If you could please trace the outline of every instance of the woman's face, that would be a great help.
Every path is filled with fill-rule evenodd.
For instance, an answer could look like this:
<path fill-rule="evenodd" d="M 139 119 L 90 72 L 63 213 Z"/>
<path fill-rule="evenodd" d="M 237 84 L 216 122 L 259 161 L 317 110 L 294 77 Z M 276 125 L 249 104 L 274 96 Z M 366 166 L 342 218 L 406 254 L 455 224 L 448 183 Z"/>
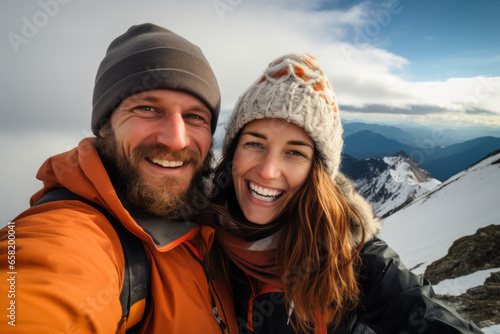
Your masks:
<path fill-rule="evenodd" d="M 314 143 L 302 127 L 281 119 L 259 119 L 251 122 L 244 127 L 239 138 L 234 155 L 232 169 L 234 186 L 238 202 L 246 218 L 250 221 L 257 224 L 266 224 L 274 220 L 280 213 L 286 200 L 304 184 L 310 172 L 314 155 Z"/>

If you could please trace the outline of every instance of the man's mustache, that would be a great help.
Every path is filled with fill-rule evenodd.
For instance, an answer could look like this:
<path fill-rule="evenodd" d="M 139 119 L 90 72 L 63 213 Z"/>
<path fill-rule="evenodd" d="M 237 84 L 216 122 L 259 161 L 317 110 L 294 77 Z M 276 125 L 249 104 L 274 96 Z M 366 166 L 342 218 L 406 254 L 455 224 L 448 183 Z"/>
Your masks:
<path fill-rule="evenodd" d="M 137 166 L 141 160 L 146 159 L 151 161 L 154 159 L 159 159 L 161 160 L 166 159 L 178 161 L 182 161 L 185 164 L 191 163 L 195 168 L 195 170 L 200 168 L 202 164 L 201 156 L 192 150 L 188 148 L 184 148 L 180 150 L 172 150 L 166 146 L 161 144 L 156 143 L 154 144 L 142 144 L 136 147 L 133 151 L 130 159 L 133 166 Z"/>

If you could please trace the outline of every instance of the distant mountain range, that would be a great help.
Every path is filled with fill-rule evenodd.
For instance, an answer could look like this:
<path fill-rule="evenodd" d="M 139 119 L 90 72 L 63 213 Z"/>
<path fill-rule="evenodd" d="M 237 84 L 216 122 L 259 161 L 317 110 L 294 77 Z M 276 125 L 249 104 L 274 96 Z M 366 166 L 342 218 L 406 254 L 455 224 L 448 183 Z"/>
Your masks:
<path fill-rule="evenodd" d="M 362 121 L 342 121 L 345 137 L 363 130 L 368 130 L 380 134 L 389 139 L 393 139 L 410 146 L 415 147 L 428 147 L 430 142 L 434 146 L 447 146 L 477 138 L 490 136 L 495 137 L 500 137 L 500 127 L 480 127 L 474 126 L 455 128 L 436 128 L 424 126 L 417 123 L 405 122 L 407 123 L 396 123 L 391 125 L 381 124 L 366 123 Z"/>
<path fill-rule="evenodd" d="M 344 152 L 351 157 L 358 159 L 381 158 L 393 156 L 400 151 L 404 151 L 421 165 L 436 179 L 443 181 L 463 170 L 489 153 L 500 148 L 500 137 L 486 136 L 448 145 L 435 145 L 442 141 L 435 136 L 425 139 L 405 130 L 394 127 L 359 123 L 350 123 L 345 125 Z M 413 140 L 419 146 L 413 146 L 406 143 Z M 383 132 L 392 137 L 390 138 L 371 130 Z M 407 139 L 404 143 L 393 138 L 403 139 L 406 134 Z"/>
<path fill-rule="evenodd" d="M 481 137 L 457 144 L 451 145 L 443 148 L 439 147 L 436 147 L 434 153 L 421 163 L 435 178 L 443 181 L 460 172 L 483 157 L 487 154 L 500 148 L 500 138 L 492 137 Z"/>
<path fill-rule="evenodd" d="M 388 138 L 382 135 L 369 130 L 362 130 L 344 138 L 344 152 L 349 155 L 357 159 L 381 158 L 385 157 L 392 156 L 399 151 L 404 151 L 409 154 L 416 150 L 416 148 L 402 143 L 396 140 Z"/>
<path fill-rule="evenodd" d="M 418 141 L 418 136 L 413 133 L 394 126 L 385 125 L 373 124 L 358 122 L 352 123 L 343 123 L 344 133 L 344 137 L 347 137 L 356 133 L 363 131 L 369 131 L 381 135 L 386 138 L 395 140 L 402 143 L 412 146 L 416 146 L 416 141 Z M 423 130 L 417 133 L 422 137 L 429 136 L 432 130 Z M 422 134 L 423 131 L 427 133 Z"/>

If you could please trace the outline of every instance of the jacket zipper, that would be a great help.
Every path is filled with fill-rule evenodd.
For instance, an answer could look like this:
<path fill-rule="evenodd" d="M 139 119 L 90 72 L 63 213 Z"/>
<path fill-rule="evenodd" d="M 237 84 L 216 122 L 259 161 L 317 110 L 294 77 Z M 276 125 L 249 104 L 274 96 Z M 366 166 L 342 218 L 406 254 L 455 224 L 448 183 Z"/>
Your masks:
<path fill-rule="evenodd" d="M 204 264 L 201 260 L 197 252 L 195 254 L 195 248 L 189 242 L 185 241 L 182 244 L 188 251 L 195 260 L 199 263 L 203 270 L 208 283 L 212 286 L 212 288 L 215 293 L 221 307 L 222 312 L 225 318 L 225 313 L 220 299 L 214 286 L 211 277 L 208 272 Z M 221 318 L 216 305 L 215 300 L 211 291 L 209 291 L 211 298 L 211 302 L 212 312 L 214 317 L 218 324 L 222 334 L 226 333 L 226 329 L 228 330 L 228 334 L 230 334 L 229 329 L 225 322 Z"/>
<path fill-rule="evenodd" d="M 218 323 L 222 333 L 224 334 L 227 327 L 223 320 L 221 318 L 218 312 L 216 304 L 212 294 L 211 292 L 212 307 L 212 311 L 214 316 Z M 222 305 L 215 289 L 212 284 L 212 288 L 213 288 L 216 295 L 219 300 L 220 305 L 221 303 L 221 309 L 222 307 Z M 223 314 L 224 312 L 224 311 L 222 308 Z M 229 333 L 229 328 L 228 331 Z"/>

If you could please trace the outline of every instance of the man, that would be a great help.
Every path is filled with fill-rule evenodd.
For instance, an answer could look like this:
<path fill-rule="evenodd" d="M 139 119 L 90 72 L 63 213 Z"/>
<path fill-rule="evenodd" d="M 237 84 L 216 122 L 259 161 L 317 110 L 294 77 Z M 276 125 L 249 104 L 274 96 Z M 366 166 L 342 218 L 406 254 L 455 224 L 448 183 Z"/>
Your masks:
<path fill-rule="evenodd" d="M 123 318 L 120 297 L 125 275 L 123 249 L 115 230 L 103 211 L 108 212 L 143 242 L 151 265 L 149 285 L 150 296 L 142 329 L 142 333 L 236 333 L 231 297 L 223 286 L 212 281 L 202 265 L 202 260 L 212 242 L 213 230 L 205 226 L 198 226 L 186 220 L 190 213 L 190 200 L 203 193 L 204 180 L 210 174 L 211 138 L 215 130 L 220 107 L 220 94 L 216 78 L 200 49 L 185 39 L 166 29 L 150 24 L 135 25 L 111 43 L 97 73 L 93 95 L 92 129 L 97 138 L 86 138 L 73 150 L 49 158 L 40 169 L 37 176 L 45 186 L 31 198 L 31 205 L 55 189 L 65 188 L 82 197 L 83 201 L 73 199 L 52 201 L 34 206 L 20 215 L 0 232 L 0 265 L 9 280 L 1 279 L 1 307 L 8 316 L 0 322 L 0 333 L 122 333 L 141 319 L 133 308 L 144 309 L 144 300 L 131 306 L 131 316 Z"/>

